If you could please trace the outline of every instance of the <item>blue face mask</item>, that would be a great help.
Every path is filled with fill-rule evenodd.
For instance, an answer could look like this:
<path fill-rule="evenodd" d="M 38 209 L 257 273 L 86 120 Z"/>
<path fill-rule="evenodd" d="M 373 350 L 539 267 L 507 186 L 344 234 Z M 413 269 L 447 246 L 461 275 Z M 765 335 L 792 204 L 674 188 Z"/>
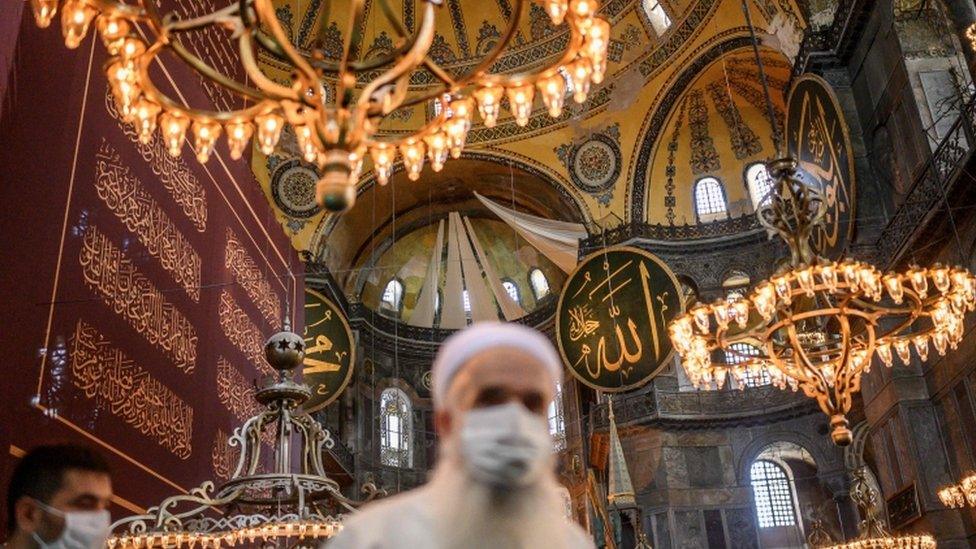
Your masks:
<path fill-rule="evenodd" d="M 49 542 L 42 539 L 36 532 L 32 533 L 33 540 L 43 549 L 103 549 L 110 534 L 110 514 L 108 510 L 92 511 L 63 511 L 50 506 L 42 502 L 34 500 L 45 512 L 64 518 L 64 528 L 58 538 Z"/>

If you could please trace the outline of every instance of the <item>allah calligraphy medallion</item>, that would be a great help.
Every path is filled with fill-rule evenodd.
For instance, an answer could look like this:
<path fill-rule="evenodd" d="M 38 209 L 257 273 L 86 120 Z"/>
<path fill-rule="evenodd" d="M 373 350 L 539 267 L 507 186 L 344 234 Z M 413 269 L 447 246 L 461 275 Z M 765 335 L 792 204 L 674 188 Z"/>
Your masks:
<path fill-rule="evenodd" d="M 314 412 L 328 405 L 339 396 L 351 379 L 355 360 L 355 346 L 351 330 L 346 319 L 337 306 L 319 292 L 306 288 L 304 341 L 306 346 L 303 367 L 303 381 L 311 388 L 313 395 L 304 405 L 305 412 Z"/>
<path fill-rule="evenodd" d="M 603 391 L 616 392 L 628 390 L 644 384 L 670 362 L 673 350 L 666 328 L 671 320 L 683 312 L 680 284 L 670 269 L 657 257 L 640 249 L 629 247 L 616 247 L 597 252 L 585 258 L 569 278 L 561 294 L 557 310 L 557 340 L 563 361 L 577 379 L 586 385 Z"/>
<path fill-rule="evenodd" d="M 829 84 L 817 75 L 804 75 L 795 82 L 788 99 L 786 123 L 786 152 L 798 162 L 798 176 L 804 182 L 819 189 L 824 195 L 826 203 L 825 225 L 814 232 L 811 239 L 814 249 L 827 258 L 838 259 L 845 251 L 852 234 L 855 193 L 855 180 L 852 149 L 847 124 L 835 94 Z"/>

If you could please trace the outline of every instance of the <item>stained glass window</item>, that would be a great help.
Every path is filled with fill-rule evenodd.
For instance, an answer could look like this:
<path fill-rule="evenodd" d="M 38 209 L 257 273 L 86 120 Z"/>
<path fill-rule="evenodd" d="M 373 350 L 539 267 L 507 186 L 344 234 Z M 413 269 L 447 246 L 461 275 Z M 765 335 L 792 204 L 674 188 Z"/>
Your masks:
<path fill-rule="evenodd" d="M 705 222 L 712 221 L 726 217 L 727 207 L 724 191 L 721 182 L 717 179 L 713 177 L 706 177 L 701 179 L 696 183 L 694 192 L 696 211 L 700 222 Z"/>
<path fill-rule="evenodd" d="M 659 0 L 642 0 L 642 5 L 644 12 L 655 32 L 659 36 L 663 35 L 671 26 L 672 22 L 663 6 Z"/>
<path fill-rule="evenodd" d="M 399 311 L 402 303 L 403 291 L 403 285 L 398 279 L 391 279 L 387 284 L 381 298 L 381 303 L 383 307 L 393 310 Z"/>
<path fill-rule="evenodd" d="M 549 294 L 550 289 L 548 281 L 544 273 L 539 268 L 533 268 L 529 274 L 529 280 L 536 300 L 542 299 Z"/>
<path fill-rule="evenodd" d="M 410 401 L 406 394 L 399 388 L 387 388 L 381 393 L 380 404 L 380 421 L 381 427 L 380 450 L 381 465 L 403 468 L 412 468 L 412 447 L 411 443 L 412 421 L 412 409 Z"/>
<path fill-rule="evenodd" d="M 566 448 L 565 422 L 562 397 L 561 384 L 557 384 L 555 396 L 549 406 L 547 413 L 550 433 L 553 438 L 553 444 L 556 451 L 560 451 Z"/>
<path fill-rule="evenodd" d="M 758 210 L 763 205 L 767 204 L 771 199 L 771 192 L 773 188 L 773 182 L 764 163 L 759 162 L 751 165 L 747 168 L 746 173 L 747 185 L 754 209 Z"/>
<path fill-rule="evenodd" d="M 758 460 L 752 464 L 750 473 L 759 526 L 761 528 L 792 526 L 796 524 L 793 490 L 791 483 L 782 467 L 772 461 Z"/>

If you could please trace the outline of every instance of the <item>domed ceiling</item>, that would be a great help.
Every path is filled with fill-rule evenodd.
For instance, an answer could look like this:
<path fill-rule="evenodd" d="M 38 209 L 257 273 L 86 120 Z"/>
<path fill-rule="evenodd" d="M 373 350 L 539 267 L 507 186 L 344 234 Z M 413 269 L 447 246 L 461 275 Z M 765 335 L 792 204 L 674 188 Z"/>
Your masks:
<path fill-rule="evenodd" d="M 527 127 L 521 128 L 504 116 L 494 128 L 485 128 L 477 118 L 468 139 L 467 161 L 449 160 L 440 174 L 425 168 L 418 182 L 409 182 L 399 173 L 388 186 L 375 188 L 368 174 L 361 181 L 360 198 L 353 210 L 338 218 L 315 211 L 311 191 L 317 176 L 314 167 L 303 164 L 288 136 L 270 158 L 255 152 L 252 166 L 298 250 L 307 250 L 339 274 L 363 266 L 365 242 L 392 238 L 393 212 L 401 229 L 410 215 L 446 216 L 448 211 L 466 211 L 478 219 L 474 190 L 500 200 L 512 190 L 524 198 L 519 207 L 544 218 L 585 223 L 590 232 L 622 222 L 694 224 L 693 183 L 705 173 L 724 181 L 731 204 L 747 198 L 741 174 L 748 163 L 775 156 L 741 0 L 663 0 L 659 3 L 670 24 L 662 28 L 649 18 L 655 0 L 605 0 L 600 11 L 612 23 L 608 74 L 603 83 L 592 88 L 588 100 L 580 106 L 570 101 L 561 118 L 550 118 L 538 99 Z M 463 72 L 492 44 L 518 3 L 513 0 L 445 0 L 438 13 L 437 38 L 430 54 L 451 71 Z M 747 4 L 760 41 L 774 103 L 781 112 L 790 69 L 787 59 L 794 55 L 806 23 L 795 0 L 751 0 Z M 317 45 L 330 56 L 339 54 L 338 39 L 347 26 L 350 1 L 277 0 L 278 14 L 299 46 L 307 49 Z M 492 70 L 513 73 L 545 63 L 565 44 L 565 30 L 553 29 L 533 1 L 524 1 L 524 16 L 510 50 Z M 366 0 L 361 57 L 368 58 L 395 46 L 397 34 L 383 16 L 376 0 Z M 391 115 L 383 131 L 396 132 L 419 127 L 434 113 L 430 101 Z M 391 0 L 396 15 L 409 22 L 423 3 L 410 0 Z M 705 135 L 710 139 L 716 162 L 703 164 L 692 160 L 700 157 Z M 414 76 L 412 94 L 425 93 L 431 79 L 422 72 Z M 287 82 L 288 77 L 271 58 L 262 65 L 271 77 Z M 443 208 L 435 198 L 428 214 L 429 196 L 437 197 L 445 185 L 454 190 L 441 197 L 449 204 Z M 677 134 L 675 158 L 669 159 L 668 149 Z M 406 214 L 410 200 L 415 212 Z"/>

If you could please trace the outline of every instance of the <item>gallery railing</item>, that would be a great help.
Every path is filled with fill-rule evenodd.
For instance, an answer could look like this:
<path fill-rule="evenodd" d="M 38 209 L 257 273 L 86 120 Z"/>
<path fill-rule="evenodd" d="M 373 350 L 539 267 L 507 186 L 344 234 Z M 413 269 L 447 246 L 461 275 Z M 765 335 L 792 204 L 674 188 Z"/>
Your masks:
<path fill-rule="evenodd" d="M 738 217 L 729 218 L 712 222 L 689 225 L 674 225 L 652 224 L 637 222 L 623 223 L 612 228 L 597 232 L 579 242 L 581 251 L 590 251 L 632 239 L 640 239 L 666 241 L 688 241 L 727 237 L 762 230 L 758 220 L 754 214 L 744 214 Z"/>

